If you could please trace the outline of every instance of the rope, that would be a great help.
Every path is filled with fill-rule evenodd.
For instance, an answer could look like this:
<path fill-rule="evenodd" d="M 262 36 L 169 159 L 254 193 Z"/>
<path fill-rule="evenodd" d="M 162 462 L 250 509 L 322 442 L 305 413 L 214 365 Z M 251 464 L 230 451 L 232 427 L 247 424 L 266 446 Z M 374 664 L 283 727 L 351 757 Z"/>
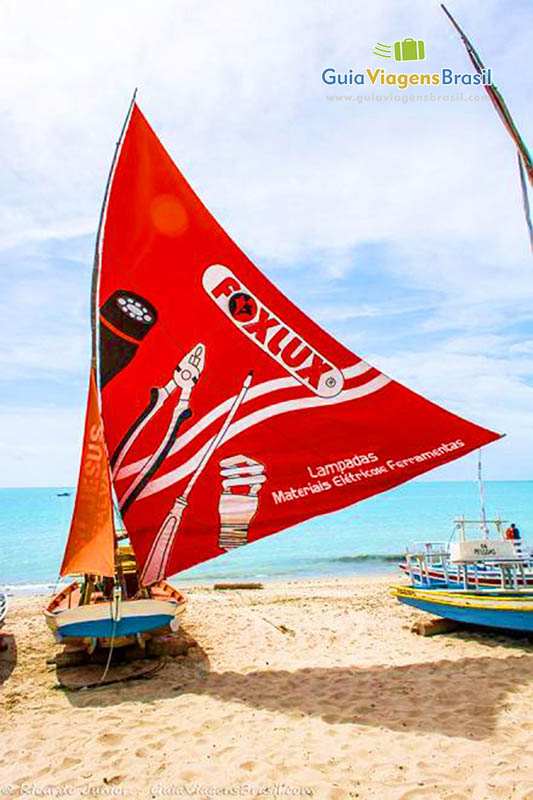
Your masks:
<path fill-rule="evenodd" d="M 113 620 L 113 625 L 111 637 L 111 645 L 110 645 L 108 657 L 104 672 L 101 677 L 98 683 L 103 684 L 107 675 L 111 662 L 112 655 L 114 648 L 114 637 L 116 630 L 116 620 Z"/>
<path fill-rule="evenodd" d="M 111 643 L 110 645 L 108 657 L 105 669 L 99 683 L 103 683 L 107 675 L 111 662 L 112 655 L 114 648 L 114 642 L 118 619 L 117 618 L 119 614 L 122 597 L 121 590 L 117 595 L 117 588 L 116 577 L 113 592 L 113 597 L 110 603 L 110 613 L 112 621 Z"/>
<path fill-rule="evenodd" d="M 58 584 L 62 577 L 58 575 L 52 588 L 52 590 L 48 598 L 49 601 L 52 600 L 55 596 L 57 592 L 57 588 Z"/>

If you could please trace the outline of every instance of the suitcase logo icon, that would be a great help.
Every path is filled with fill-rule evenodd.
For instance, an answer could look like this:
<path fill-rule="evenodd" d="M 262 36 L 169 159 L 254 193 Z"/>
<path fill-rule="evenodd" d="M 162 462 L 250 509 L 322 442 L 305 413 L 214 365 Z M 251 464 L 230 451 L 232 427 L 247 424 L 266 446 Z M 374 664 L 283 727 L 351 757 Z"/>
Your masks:
<path fill-rule="evenodd" d="M 398 41 L 394 43 L 394 56 L 396 61 L 406 61 L 425 60 L 425 45 L 423 40 L 419 40 L 417 41 L 411 38 L 406 38 L 402 41 Z"/>

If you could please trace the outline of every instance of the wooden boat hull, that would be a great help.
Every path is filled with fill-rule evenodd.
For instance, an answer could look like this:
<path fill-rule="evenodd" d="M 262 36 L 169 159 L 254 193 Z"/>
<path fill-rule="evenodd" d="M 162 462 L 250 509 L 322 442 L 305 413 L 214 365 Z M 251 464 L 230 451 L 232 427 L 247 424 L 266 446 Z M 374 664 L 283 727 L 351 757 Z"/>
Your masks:
<path fill-rule="evenodd" d="M 185 608 L 186 598 L 167 582 L 163 581 L 152 589 L 152 597 L 121 601 L 118 614 L 114 613 L 113 603 L 105 600 L 97 600 L 87 605 L 79 605 L 79 585 L 75 582 L 54 597 L 44 610 L 44 616 L 49 627 L 58 640 L 101 639 L 117 640 L 126 637 L 133 637 L 159 629 L 177 630 L 179 626 L 179 619 Z"/>
<path fill-rule="evenodd" d="M 430 614 L 452 620 L 494 628 L 528 632 L 533 632 L 533 592 L 463 592 L 456 590 L 445 589 L 419 588 L 411 586 L 393 586 L 392 594 L 402 603 L 417 608 Z"/>
<path fill-rule="evenodd" d="M 447 566 L 446 573 L 443 567 L 436 565 L 428 565 L 427 574 L 417 565 L 408 566 L 404 561 L 398 565 L 403 573 L 411 579 L 415 585 L 427 586 L 429 577 L 429 585 L 443 588 L 447 586 L 463 588 L 463 572 L 452 565 Z M 478 587 L 497 588 L 501 586 L 501 570 L 492 568 L 485 569 L 477 567 Z M 533 573 L 527 569 L 524 574 L 517 573 L 517 586 L 524 586 L 533 588 Z M 476 589 L 476 582 L 473 568 L 469 566 L 467 570 L 467 586 Z"/>

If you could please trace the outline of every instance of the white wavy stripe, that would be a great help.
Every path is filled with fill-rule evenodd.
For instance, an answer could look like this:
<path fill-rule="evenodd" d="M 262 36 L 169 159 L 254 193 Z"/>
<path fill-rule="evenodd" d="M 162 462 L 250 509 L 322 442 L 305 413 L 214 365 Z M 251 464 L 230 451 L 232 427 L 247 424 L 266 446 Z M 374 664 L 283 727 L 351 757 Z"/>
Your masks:
<path fill-rule="evenodd" d="M 329 398 L 311 397 L 281 402 L 252 413 L 240 419 L 229 427 L 224 439 L 224 443 L 251 427 L 265 420 L 278 415 L 309 408 L 325 406 L 342 403 L 361 398 L 379 390 L 392 380 L 388 377 L 381 374 L 367 383 L 349 390 L 344 390 L 336 398 Z M 170 472 L 150 482 L 139 496 L 139 500 L 161 491 L 191 474 L 200 463 L 205 452 L 210 446 L 215 437 L 211 437 L 189 460 Z"/>
<path fill-rule="evenodd" d="M 236 397 L 236 394 L 221 403 L 201 418 L 176 440 L 167 457 L 171 456 L 186 446 L 207 427 L 220 417 L 228 413 Z M 277 391 L 287 388 L 295 388 L 303 385 L 292 376 L 263 382 L 251 387 L 245 396 L 244 403 L 248 402 L 270 392 Z M 130 464 L 121 469 L 113 478 L 120 480 L 135 474 L 140 471 L 151 455 Z M 363 374 L 371 369 L 371 365 L 362 360 L 342 371 L 343 377 L 347 379 Z"/>

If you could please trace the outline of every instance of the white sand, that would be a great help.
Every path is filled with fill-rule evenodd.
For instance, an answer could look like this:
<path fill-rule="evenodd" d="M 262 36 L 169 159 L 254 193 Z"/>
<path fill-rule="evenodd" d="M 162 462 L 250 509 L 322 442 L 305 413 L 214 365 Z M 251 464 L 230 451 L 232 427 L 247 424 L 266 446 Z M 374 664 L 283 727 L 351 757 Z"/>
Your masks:
<path fill-rule="evenodd" d="M 39 613 L 38 598 L 14 599 L 5 631 L 15 635 L 17 664 L 10 673 L 9 654 L 0 654 L 0 786 L 0 798 L 25 796 L 206 797 L 274 797 L 355 798 L 481 800 L 497 798 L 533 800 L 533 660 L 527 640 L 461 632 L 426 639 L 410 633 L 410 625 L 419 615 L 387 596 L 388 579 L 301 581 L 270 585 L 258 592 L 222 593 L 200 588 L 190 591 L 184 626 L 199 644 L 188 657 L 170 661 L 154 679 L 75 693 L 57 690 L 58 672 L 44 662 L 57 649 Z M 102 666 L 61 671 L 61 680 L 80 685 L 101 675 Z M 148 668 L 139 662 L 116 668 L 122 674 Z M 283 634 L 262 618 L 294 631 Z"/>

